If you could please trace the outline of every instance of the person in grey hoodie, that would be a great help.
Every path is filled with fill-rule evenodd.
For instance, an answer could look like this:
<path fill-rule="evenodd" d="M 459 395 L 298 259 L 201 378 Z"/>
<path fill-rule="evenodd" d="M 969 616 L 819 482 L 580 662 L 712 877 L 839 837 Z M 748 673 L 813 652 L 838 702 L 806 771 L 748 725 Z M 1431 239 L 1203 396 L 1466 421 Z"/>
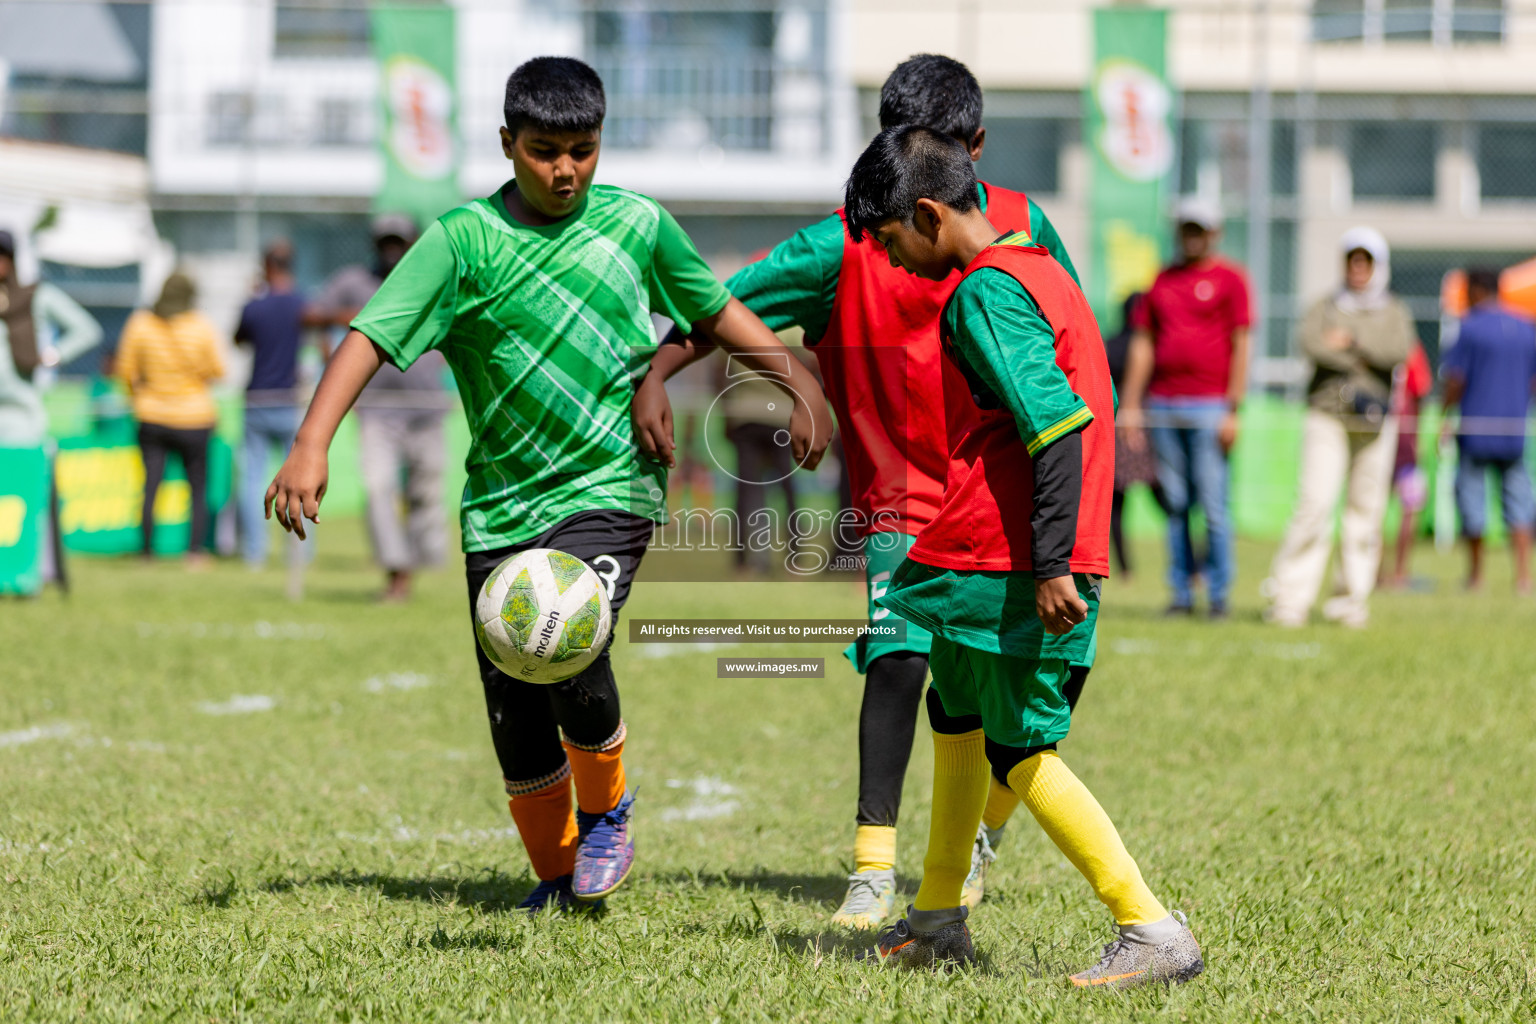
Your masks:
<path fill-rule="evenodd" d="M 1390 292 L 1390 256 L 1386 240 L 1374 229 L 1362 227 L 1345 232 L 1340 243 L 1344 265 L 1343 286 L 1311 307 L 1300 326 L 1300 347 L 1314 366 L 1303 430 L 1299 491 L 1293 516 L 1275 559 L 1269 584 L 1273 603 L 1265 616 L 1278 626 L 1304 625 L 1323 582 L 1332 543 L 1333 518 L 1342 491 L 1345 496 L 1337 594 L 1323 603 L 1324 618 L 1358 628 L 1368 621 L 1368 599 L 1377 579 L 1382 544 L 1382 521 L 1388 499 L 1398 426 L 1390 411 L 1394 373 L 1404 363 L 1417 339 L 1413 319 L 1405 303 Z"/>

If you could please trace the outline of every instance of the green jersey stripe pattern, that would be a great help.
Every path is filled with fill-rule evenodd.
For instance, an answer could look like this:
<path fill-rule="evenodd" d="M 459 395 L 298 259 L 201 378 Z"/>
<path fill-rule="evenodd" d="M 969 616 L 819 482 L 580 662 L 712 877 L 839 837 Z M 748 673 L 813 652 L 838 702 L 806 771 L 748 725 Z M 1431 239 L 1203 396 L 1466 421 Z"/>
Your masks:
<path fill-rule="evenodd" d="M 551 226 L 527 226 L 509 215 L 503 197 L 516 188 L 509 182 L 502 190 L 443 215 L 423 233 L 352 323 L 403 370 L 431 348 L 442 351 L 457 381 L 472 435 L 461 512 L 464 551 L 488 550 L 525 542 L 578 511 L 615 508 L 665 523 L 665 468 L 639 456 L 629 416 L 635 387 L 658 344 L 651 314 L 666 316 L 690 331 L 694 322 L 719 312 L 730 298 L 673 217 L 653 200 L 615 186 L 593 185 L 576 212 Z"/>

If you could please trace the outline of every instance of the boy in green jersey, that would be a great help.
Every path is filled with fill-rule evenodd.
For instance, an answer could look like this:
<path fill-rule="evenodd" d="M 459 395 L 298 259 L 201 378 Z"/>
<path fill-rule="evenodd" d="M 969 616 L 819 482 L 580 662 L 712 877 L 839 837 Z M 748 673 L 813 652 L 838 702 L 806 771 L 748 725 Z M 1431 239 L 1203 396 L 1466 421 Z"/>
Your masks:
<path fill-rule="evenodd" d="M 870 623 L 899 627 L 889 639 L 862 638 L 844 653 L 865 678 L 858 724 L 858 784 L 853 872 L 832 923 L 857 928 L 878 927 L 897 912 L 897 827 L 903 787 L 927 675 L 932 635 L 877 604 L 916 536 L 937 510 L 943 492 L 946 466 L 938 318 L 960 275 L 929 282 L 896 270 L 873 239 L 851 240 L 841 210 L 797 232 L 725 282 L 730 292 L 776 331 L 799 325 L 821 368 L 823 388 L 836 414 L 850 491 L 850 512 L 840 525 L 863 540 Z M 983 91 L 968 67 L 948 56 L 920 53 L 897 65 L 880 89 L 880 127 L 920 124 L 958 140 L 978 162 L 986 144 Z M 979 207 L 1000 225 L 1025 231 L 1077 280 L 1068 252 L 1042 208 L 1021 192 L 978 181 Z M 1005 784 L 994 782 L 974 845 L 964 902 L 973 908 L 984 896 L 987 866 L 1019 799 Z M 696 356 L 702 347 L 676 330 L 664 340 L 653 365 L 665 377 Z M 647 430 L 666 413 L 636 405 L 636 421 L 643 450 L 652 434 L 662 434 L 661 451 L 670 453 L 667 427 Z M 1094 660 L 1091 647 L 1073 662 L 1065 694 L 1074 706 Z"/>
<path fill-rule="evenodd" d="M 933 800 L 923 882 L 906 917 L 880 933 L 873 953 L 888 965 L 919 967 L 974 958 L 962 890 L 991 775 L 1006 782 L 1115 917 L 1120 932 L 1096 965 L 1071 977 L 1075 985 L 1117 987 L 1188 980 L 1204 969 L 1200 949 L 1180 916 L 1169 913 L 1153 895 L 1107 814 L 1055 752 L 1070 728 L 1071 710 L 1065 694 L 1069 663 L 1086 655 L 1096 623 L 1101 578 L 1108 574 L 1109 521 L 1114 461 L 1113 393 L 1104 347 L 1088 301 L 1066 270 L 1025 232 L 1000 228 L 979 206 L 973 169 L 962 144 L 926 127 L 910 125 L 881 132 L 855 164 L 846 189 L 845 216 L 852 239 L 874 235 L 893 266 L 931 281 L 962 274 L 940 316 L 948 469 L 942 505 L 918 536 L 879 603 L 934 634 L 929 712 L 935 747 Z"/>
<path fill-rule="evenodd" d="M 590 66 L 571 58 L 541 57 L 524 63 L 508 78 L 501 140 L 515 177 L 494 194 L 451 211 L 432 224 L 356 318 L 317 390 L 290 455 L 268 490 L 267 505 L 284 527 L 304 537 L 303 519 L 316 521 L 327 478 L 326 450 L 342 418 L 369 379 L 387 361 L 403 370 L 429 349 L 441 350 L 455 375 L 472 432 L 461 518 L 471 616 L 479 588 L 502 560 L 529 548 L 557 548 L 584 560 L 603 578 L 616 617 L 657 522 L 666 522 L 665 466 L 639 456 L 630 414 L 637 393 L 663 386 L 647 377 L 657 342 L 650 317 L 653 310 L 731 350 L 754 368 L 791 371 L 782 387 L 792 400 L 791 447 L 797 463 L 813 469 L 831 439 L 832 423 L 817 382 L 760 321 L 724 290 L 670 214 L 651 199 L 613 186 L 592 185 L 606 104 L 602 83 Z M 494 667 L 475 643 L 492 733 L 514 820 L 540 883 L 522 904 L 530 911 L 601 899 L 622 882 L 634 861 L 630 808 L 621 756 L 626 733 L 608 652 L 571 680 L 546 686 L 509 678 Z"/>

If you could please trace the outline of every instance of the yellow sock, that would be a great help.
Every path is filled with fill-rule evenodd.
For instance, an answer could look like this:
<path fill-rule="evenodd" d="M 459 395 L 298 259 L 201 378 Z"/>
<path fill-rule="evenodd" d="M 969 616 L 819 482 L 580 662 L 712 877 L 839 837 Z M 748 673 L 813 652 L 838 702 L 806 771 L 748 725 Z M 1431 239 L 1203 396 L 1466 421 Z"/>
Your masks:
<path fill-rule="evenodd" d="M 1166 919 L 1169 914 L 1152 894 L 1106 813 L 1087 789 L 1053 751 L 1044 751 L 1020 763 L 1010 772 L 1007 780 L 1050 838 L 1085 877 L 1120 925 L 1143 925 Z"/>
<path fill-rule="evenodd" d="M 934 733 L 934 769 L 933 800 L 929 841 L 920 889 L 914 901 L 916 910 L 935 910 L 953 908 L 961 905 L 964 882 L 970 871 L 972 851 L 986 798 L 986 780 L 989 773 L 982 730 L 956 735 Z"/>
<path fill-rule="evenodd" d="M 982 819 L 983 824 L 990 830 L 996 830 L 1006 824 L 1019 805 L 1020 801 L 1018 795 L 1010 788 L 997 780 L 989 771 L 989 791 Z"/>
<path fill-rule="evenodd" d="M 893 870 L 896 852 L 896 828 L 892 826 L 860 825 L 856 827 L 855 850 L 856 872 Z"/>

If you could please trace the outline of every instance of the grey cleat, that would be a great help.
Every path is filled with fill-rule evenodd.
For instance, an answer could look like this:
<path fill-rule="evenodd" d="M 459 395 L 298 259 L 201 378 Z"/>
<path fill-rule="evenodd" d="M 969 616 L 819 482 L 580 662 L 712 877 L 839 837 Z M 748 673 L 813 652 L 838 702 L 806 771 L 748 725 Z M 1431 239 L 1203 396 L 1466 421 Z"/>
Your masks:
<path fill-rule="evenodd" d="M 1201 951 L 1181 912 L 1175 910 L 1168 918 L 1150 925 L 1121 927 L 1119 937 L 1104 948 L 1103 956 L 1096 965 L 1069 978 L 1074 986 L 1125 988 L 1157 983 L 1168 984 L 1185 982 L 1200 974 L 1204 967 Z"/>
<path fill-rule="evenodd" d="M 985 894 L 985 881 L 988 868 L 997 858 L 991 842 L 989 830 L 984 826 L 979 826 L 974 843 L 970 871 L 964 883 L 962 898 L 962 902 L 967 908 L 975 909 L 983 899 Z"/>
<path fill-rule="evenodd" d="M 850 875 L 848 888 L 844 900 L 832 918 L 832 924 L 857 929 L 877 928 L 896 912 L 896 876 L 894 870 L 860 872 Z"/>
<path fill-rule="evenodd" d="M 922 912 L 908 907 L 907 916 L 880 931 L 874 947 L 865 954 L 865 958 L 877 961 L 885 966 L 919 970 L 968 966 L 974 963 L 974 949 L 965 920 L 970 910 L 963 905 L 952 909 Z"/>

